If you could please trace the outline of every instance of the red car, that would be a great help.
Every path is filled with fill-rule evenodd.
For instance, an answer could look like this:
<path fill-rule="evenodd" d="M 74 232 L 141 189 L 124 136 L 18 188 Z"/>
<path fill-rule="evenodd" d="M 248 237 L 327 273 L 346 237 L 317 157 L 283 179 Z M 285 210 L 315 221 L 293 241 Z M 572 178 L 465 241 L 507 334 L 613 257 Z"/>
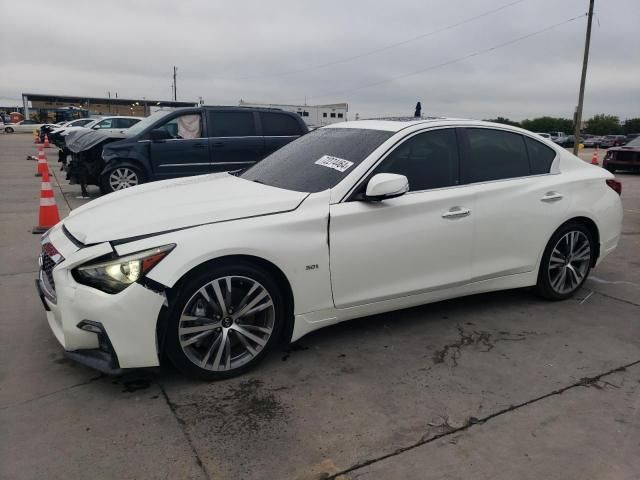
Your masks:
<path fill-rule="evenodd" d="M 612 173 L 618 170 L 632 170 L 640 173 L 640 137 L 636 137 L 635 139 L 623 146 L 617 147 L 613 147 L 608 149 L 603 161 L 603 167 Z"/>

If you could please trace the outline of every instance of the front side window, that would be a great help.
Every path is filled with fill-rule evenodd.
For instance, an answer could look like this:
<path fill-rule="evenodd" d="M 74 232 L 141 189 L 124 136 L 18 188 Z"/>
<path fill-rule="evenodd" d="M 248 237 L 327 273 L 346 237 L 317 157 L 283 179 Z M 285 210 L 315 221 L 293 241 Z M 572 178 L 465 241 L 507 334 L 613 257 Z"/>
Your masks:
<path fill-rule="evenodd" d="M 114 119 L 109 118 L 111 119 L 106 119 L 101 121 L 96 124 L 94 128 L 97 129 L 107 129 L 112 128 L 113 122 Z"/>
<path fill-rule="evenodd" d="M 280 188 L 302 192 L 316 193 L 334 187 L 378 147 L 394 134 L 394 132 L 367 129 L 345 128 L 322 128 L 313 131 L 286 145 L 245 171 L 240 178 Z"/>
<path fill-rule="evenodd" d="M 462 176 L 465 183 L 471 183 L 527 176 L 530 172 L 529 162 L 524 140 L 520 134 L 498 130 L 481 128 L 465 128 L 469 146 L 469 150 L 462 168 Z"/>
<path fill-rule="evenodd" d="M 173 118 L 156 129 L 164 130 L 167 135 L 167 138 L 176 139 L 192 139 L 201 138 L 202 132 L 201 118 L 200 114 L 186 114 Z"/>
<path fill-rule="evenodd" d="M 208 114 L 210 137 L 235 137 L 256 136 L 256 131 L 253 112 L 233 112 L 209 111 Z"/>
<path fill-rule="evenodd" d="M 528 137 L 524 137 L 530 162 L 531 172 L 533 175 L 549 173 L 551 166 L 556 155 L 555 151 L 540 142 Z"/>
<path fill-rule="evenodd" d="M 418 134 L 405 141 L 399 146 L 375 169 L 374 174 L 381 173 L 392 173 L 406 176 L 409 183 L 410 191 L 419 191 L 458 185 L 458 171 L 459 159 L 457 137 L 454 129 L 443 129 Z"/>
<path fill-rule="evenodd" d="M 294 136 L 301 135 L 302 133 L 300 125 L 292 116 L 280 113 L 260 112 L 260 115 L 262 126 L 264 136 Z"/>

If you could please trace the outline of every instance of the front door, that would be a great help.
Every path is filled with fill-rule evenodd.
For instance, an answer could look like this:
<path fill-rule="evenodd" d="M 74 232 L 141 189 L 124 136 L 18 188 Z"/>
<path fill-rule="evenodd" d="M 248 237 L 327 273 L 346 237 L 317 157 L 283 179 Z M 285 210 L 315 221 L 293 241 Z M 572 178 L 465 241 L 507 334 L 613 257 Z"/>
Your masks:
<path fill-rule="evenodd" d="M 168 178 L 209 173 L 210 166 L 209 144 L 204 132 L 202 119 L 200 113 L 190 113 L 171 118 L 154 130 L 162 130 L 163 138 L 150 141 L 150 160 L 156 178 Z"/>
<path fill-rule="evenodd" d="M 404 175 L 409 179 L 410 192 L 400 197 L 379 202 L 348 201 L 330 206 L 330 256 L 331 278 L 335 305 L 339 308 L 347 307 L 462 285 L 470 279 L 471 251 L 473 240 L 474 205 L 477 187 L 473 186 L 459 186 L 459 159 L 456 133 L 453 128 L 415 134 L 392 151 L 372 173 L 395 173 Z"/>

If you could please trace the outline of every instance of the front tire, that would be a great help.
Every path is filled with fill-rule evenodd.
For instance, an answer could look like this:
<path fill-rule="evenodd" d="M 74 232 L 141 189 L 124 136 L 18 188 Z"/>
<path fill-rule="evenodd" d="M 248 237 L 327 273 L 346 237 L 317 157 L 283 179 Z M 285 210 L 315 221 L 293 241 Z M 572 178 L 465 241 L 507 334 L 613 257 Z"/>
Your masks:
<path fill-rule="evenodd" d="M 285 321 L 286 311 L 282 292 L 278 284 L 263 270 L 250 263 L 241 262 L 230 265 L 220 265 L 197 271 L 181 287 L 169 314 L 166 347 L 167 355 L 177 369 L 189 376 L 205 380 L 221 380 L 239 375 L 258 365 L 277 341 Z"/>
<path fill-rule="evenodd" d="M 536 288 L 538 293 L 543 297 L 549 300 L 563 300 L 571 297 L 582 286 L 588 275 L 593 264 L 595 252 L 595 244 L 591 233 L 584 224 L 577 222 L 569 222 L 561 227 L 553 234 L 546 247 L 541 261 Z"/>
<path fill-rule="evenodd" d="M 116 166 L 110 169 L 103 174 L 100 179 L 100 189 L 102 194 L 106 194 L 136 186 L 144 182 L 144 177 L 139 169 L 128 165 L 123 165 L 121 166 Z"/>
<path fill-rule="evenodd" d="M 8 133 L 14 133 L 14 129 L 10 127 L 6 127 L 8 128 L 5 128 L 5 132 Z"/>

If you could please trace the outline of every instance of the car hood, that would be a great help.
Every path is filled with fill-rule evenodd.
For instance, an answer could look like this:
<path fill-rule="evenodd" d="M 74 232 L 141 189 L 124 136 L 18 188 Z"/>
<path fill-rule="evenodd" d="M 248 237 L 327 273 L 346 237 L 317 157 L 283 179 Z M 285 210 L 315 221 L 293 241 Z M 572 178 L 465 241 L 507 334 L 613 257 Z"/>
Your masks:
<path fill-rule="evenodd" d="M 85 244 L 91 244 L 149 235 L 206 224 L 295 210 L 309 194 L 271 187 L 239 178 L 227 173 L 221 173 L 155 182 L 109 194 L 72 211 L 63 224 L 76 239 Z"/>

